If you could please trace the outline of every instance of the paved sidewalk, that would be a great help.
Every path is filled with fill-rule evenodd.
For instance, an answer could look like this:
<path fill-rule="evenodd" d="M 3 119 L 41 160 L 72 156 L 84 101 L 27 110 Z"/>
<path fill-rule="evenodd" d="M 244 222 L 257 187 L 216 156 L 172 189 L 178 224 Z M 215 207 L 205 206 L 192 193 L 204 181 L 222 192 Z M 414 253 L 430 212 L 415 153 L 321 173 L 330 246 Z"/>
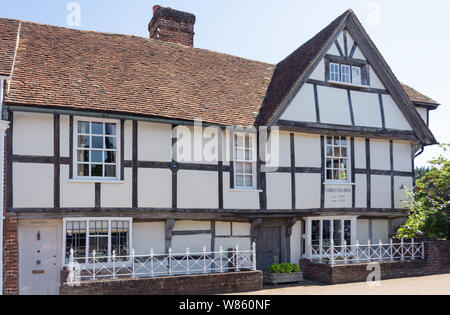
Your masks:
<path fill-rule="evenodd" d="M 305 285 L 265 289 L 261 291 L 245 293 L 247 295 L 450 295 L 450 274 L 437 275 L 422 277 L 397 279 L 381 281 L 381 285 L 377 287 L 369 287 L 367 283 L 358 283 L 335 285 Z"/>

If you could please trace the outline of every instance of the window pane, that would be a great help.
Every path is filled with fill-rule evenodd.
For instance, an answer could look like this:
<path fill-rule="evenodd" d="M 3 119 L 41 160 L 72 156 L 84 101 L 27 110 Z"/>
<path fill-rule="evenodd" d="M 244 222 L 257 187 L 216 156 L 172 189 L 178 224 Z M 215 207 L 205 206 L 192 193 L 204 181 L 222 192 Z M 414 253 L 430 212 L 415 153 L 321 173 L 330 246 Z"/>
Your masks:
<path fill-rule="evenodd" d="M 340 147 L 335 147 L 334 150 L 334 156 L 336 157 L 340 157 Z"/>
<path fill-rule="evenodd" d="M 112 123 L 106 123 L 105 126 L 105 134 L 108 135 L 116 135 L 117 131 L 116 130 L 116 124 Z"/>
<path fill-rule="evenodd" d="M 116 149 L 117 147 L 117 138 L 113 137 L 105 137 L 105 142 L 107 150 L 108 149 Z"/>
<path fill-rule="evenodd" d="M 349 220 L 345 220 L 344 223 L 344 238 L 347 243 L 347 245 L 351 245 L 351 221 Z"/>
<path fill-rule="evenodd" d="M 352 67 L 352 83 L 355 84 L 361 84 L 361 68 L 359 67 Z"/>
<path fill-rule="evenodd" d="M 236 152 L 236 158 L 239 160 L 244 160 L 244 150 L 242 149 L 237 149 Z"/>
<path fill-rule="evenodd" d="M 87 134 L 89 134 L 90 133 L 89 122 L 87 122 L 79 121 L 78 124 L 78 133 Z"/>
<path fill-rule="evenodd" d="M 327 159 L 326 162 L 326 168 L 332 168 L 332 160 L 331 159 Z"/>
<path fill-rule="evenodd" d="M 109 151 L 105 151 L 104 158 L 105 158 L 104 161 L 106 163 L 116 163 L 116 157 L 117 153 L 115 152 Z"/>
<path fill-rule="evenodd" d="M 89 162 L 89 150 L 78 150 L 77 153 L 77 161 L 80 162 Z"/>
<path fill-rule="evenodd" d="M 333 175 L 332 170 L 327 170 L 327 180 L 332 180 L 333 179 Z"/>
<path fill-rule="evenodd" d="M 78 147 L 81 148 L 89 148 L 90 146 L 90 137 L 88 136 L 78 136 Z"/>
<path fill-rule="evenodd" d="M 69 263 L 70 254 L 70 250 L 73 249 L 74 251 L 74 257 L 78 263 L 85 263 L 85 259 L 83 259 L 86 255 L 86 226 L 85 222 L 73 221 L 66 223 L 66 242 L 65 246 L 66 250 L 66 263 Z"/>
<path fill-rule="evenodd" d="M 89 224 L 89 230 L 91 235 L 108 235 L 108 221 L 90 221 Z"/>
<path fill-rule="evenodd" d="M 103 165 L 91 165 L 91 176 L 96 177 L 102 177 L 103 175 Z"/>
<path fill-rule="evenodd" d="M 325 250 L 331 245 L 331 224 L 330 220 L 323 220 L 323 226 L 322 243 Z"/>
<path fill-rule="evenodd" d="M 342 244 L 342 221 L 340 220 L 334 220 L 333 223 L 333 235 L 334 245 L 337 246 L 341 246 Z"/>
<path fill-rule="evenodd" d="M 244 163 L 244 169 L 246 174 L 251 174 L 252 172 L 252 163 Z"/>
<path fill-rule="evenodd" d="M 89 165 L 87 164 L 78 164 L 77 168 L 77 172 L 78 176 L 83 177 L 88 177 L 89 175 Z"/>
<path fill-rule="evenodd" d="M 103 135 L 103 123 L 94 123 L 93 121 L 92 126 L 92 134 Z"/>
<path fill-rule="evenodd" d="M 103 137 L 93 136 L 92 139 L 92 148 L 98 148 L 102 149 L 104 147 L 103 144 Z"/>
<path fill-rule="evenodd" d="M 236 175 L 236 187 L 244 187 L 244 176 L 242 175 Z"/>
<path fill-rule="evenodd" d="M 251 150 L 247 150 L 246 148 L 245 153 L 245 160 L 248 161 L 252 160 L 251 154 Z"/>
<path fill-rule="evenodd" d="M 101 163 L 103 162 L 103 151 L 98 151 L 98 150 L 96 151 L 92 150 L 94 151 L 91 151 L 91 160 L 92 162 Z"/>
<path fill-rule="evenodd" d="M 114 165 L 105 165 L 105 177 L 116 177 L 116 166 Z"/>
<path fill-rule="evenodd" d="M 250 136 L 249 135 L 245 137 L 247 138 L 245 139 L 246 143 L 245 147 L 249 149 L 253 148 L 252 147 L 252 140 Z"/>
<path fill-rule="evenodd" d="M 346 65 L 342 65 L 341 68 L 341 81 L 346 83 L 350 83 L 351 82 L 350 73 L 350 66 Z"/>
<path fill-rule="evenodd" d="M 327 137 L 327 144 L 331 145 L 332 143 L 333 145 L 333 138 L 331 137 Z"/>
<path fill-rule="evenodd" d="M 344 147 L 342 148 L 341 149 L 341 156 L 344 157 L 348 157 L 348 153 L 347 155 L 348 151 L 347 153 L 347 149 L 348 148 Z"/>
<path fill-rule="evenodd" d="M 244 137 L 239 135 L 236 135 L 235 139 L 236 143 L 237 146 L 240 147 L 244 147 Z"/>
<path fill-rule="evenodd" d="M 245 175 L 245 184 L 244 182 L 245 187 L 249 188 L 253 187 L 253 176 L 251 175 Z"/>
<path fill-rule="evenodd" d="M 244 170 L 244 166 L 242 162 L 236 162 L 235 165 L 235 172 L 238 174 L 242 174 Z"/>
<path fill-rule="evenodd" d="M 341 139 L 341 146 L 347 146 L 347 138 L 343 137 Z"/>
<path fill-rule="evenodd" d="M 320 226 L 320 221 L 316 220 L 314 220 L 310 223 L 312 223 L 311 239 L 311 243 L 314 249 L 316 250 L 320 243 L 320 233 L 321 235 Z"/>

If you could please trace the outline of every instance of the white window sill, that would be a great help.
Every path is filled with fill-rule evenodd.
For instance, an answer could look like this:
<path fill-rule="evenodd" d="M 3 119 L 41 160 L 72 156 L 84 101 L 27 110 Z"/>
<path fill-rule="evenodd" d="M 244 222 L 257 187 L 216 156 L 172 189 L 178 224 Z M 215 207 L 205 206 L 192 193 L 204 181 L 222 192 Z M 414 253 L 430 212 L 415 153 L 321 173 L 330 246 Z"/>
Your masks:
<path fill-rule="evenodd" d="M 357 84 L 342 82 L 340 81 L 328 80 L 328 83 L 341 85 L 355 87 L 368 88 L 371 86 L 361 84 Z"/>
<path fill-rule="evenodd" d="M 101 179 L 93 179 L 85 178 L 87 179 L 79 178 L 74 178 L 76 179 L 71 179 L 70 178 L 69 183 L 93 183 L 112 184 L 123 184 L 126 182 L 122 180 L 111 179 L 113 180 Z"/>
<path fill-rule="evenodd" d="M 355 186 L 356 184 L 357 183 L 345 182 L 339 182 L 327 181 L 322 184 L 327 185 L 351 185 Z"/>
<path fill-rule="evenodd" d="M 238 188 L 230 188 L 229 191 L 232 192 L 262 192 L 264 191 L 254 188 L 250 189 Z"/>

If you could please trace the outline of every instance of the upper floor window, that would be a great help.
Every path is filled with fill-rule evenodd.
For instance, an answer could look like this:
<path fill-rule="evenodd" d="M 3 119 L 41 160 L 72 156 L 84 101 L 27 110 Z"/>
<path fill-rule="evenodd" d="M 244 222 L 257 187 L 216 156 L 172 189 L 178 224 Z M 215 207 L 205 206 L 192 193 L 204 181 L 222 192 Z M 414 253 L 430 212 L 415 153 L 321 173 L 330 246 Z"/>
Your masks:
<path fill-rule="evenodd" d="M 104 179 L 113 180 L 119 178 L 119 125 L 117 121 L 105 121 L 86 119 L 81 119 L 75 120 L 74 154 L 75 158 L 74 163 L 76 177 L 82 179 Z"/>
<path fill-rule="evenodd" d="M 345 64 L 330 63 L 330 81 L 345 83 L 358 85 L 362 85 L 361 74 L 361 67 L 357 66 L 353 66 Z"/>
<path fill-rule="evenodd" d="M 328 136 L 326 139 L 325 149 L 326 171 L 326 181 L 349 181 L 349 170 L 350 152 L 349 143 L 346 137 L 336 137 Z"/>
<path fill-rule="evenodd" d="M 257 157 L 256 150 L 256 137 L 254 134 L 242 133 L 234 133 L 234 188 L 241 189 L 256 189 L 256 161 Z"/>

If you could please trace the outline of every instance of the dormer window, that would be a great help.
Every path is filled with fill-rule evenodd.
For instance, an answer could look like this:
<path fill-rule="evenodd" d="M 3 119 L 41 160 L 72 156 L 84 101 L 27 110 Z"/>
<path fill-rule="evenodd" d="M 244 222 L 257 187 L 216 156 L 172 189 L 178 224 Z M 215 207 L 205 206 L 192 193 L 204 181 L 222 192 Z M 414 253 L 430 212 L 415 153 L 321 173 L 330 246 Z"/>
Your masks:
<path fill-rule="evenodd" d="M 369 80 L 369 71 L 367 62 L 363 60 L 351 59 L 341 57 L 333 56 L 326 56 L 326 71 L 325 76 L 326 81 L 333 83 L 338 83 L 351 85 L 364 86 L 368 86 L 370 81 Z"/>

